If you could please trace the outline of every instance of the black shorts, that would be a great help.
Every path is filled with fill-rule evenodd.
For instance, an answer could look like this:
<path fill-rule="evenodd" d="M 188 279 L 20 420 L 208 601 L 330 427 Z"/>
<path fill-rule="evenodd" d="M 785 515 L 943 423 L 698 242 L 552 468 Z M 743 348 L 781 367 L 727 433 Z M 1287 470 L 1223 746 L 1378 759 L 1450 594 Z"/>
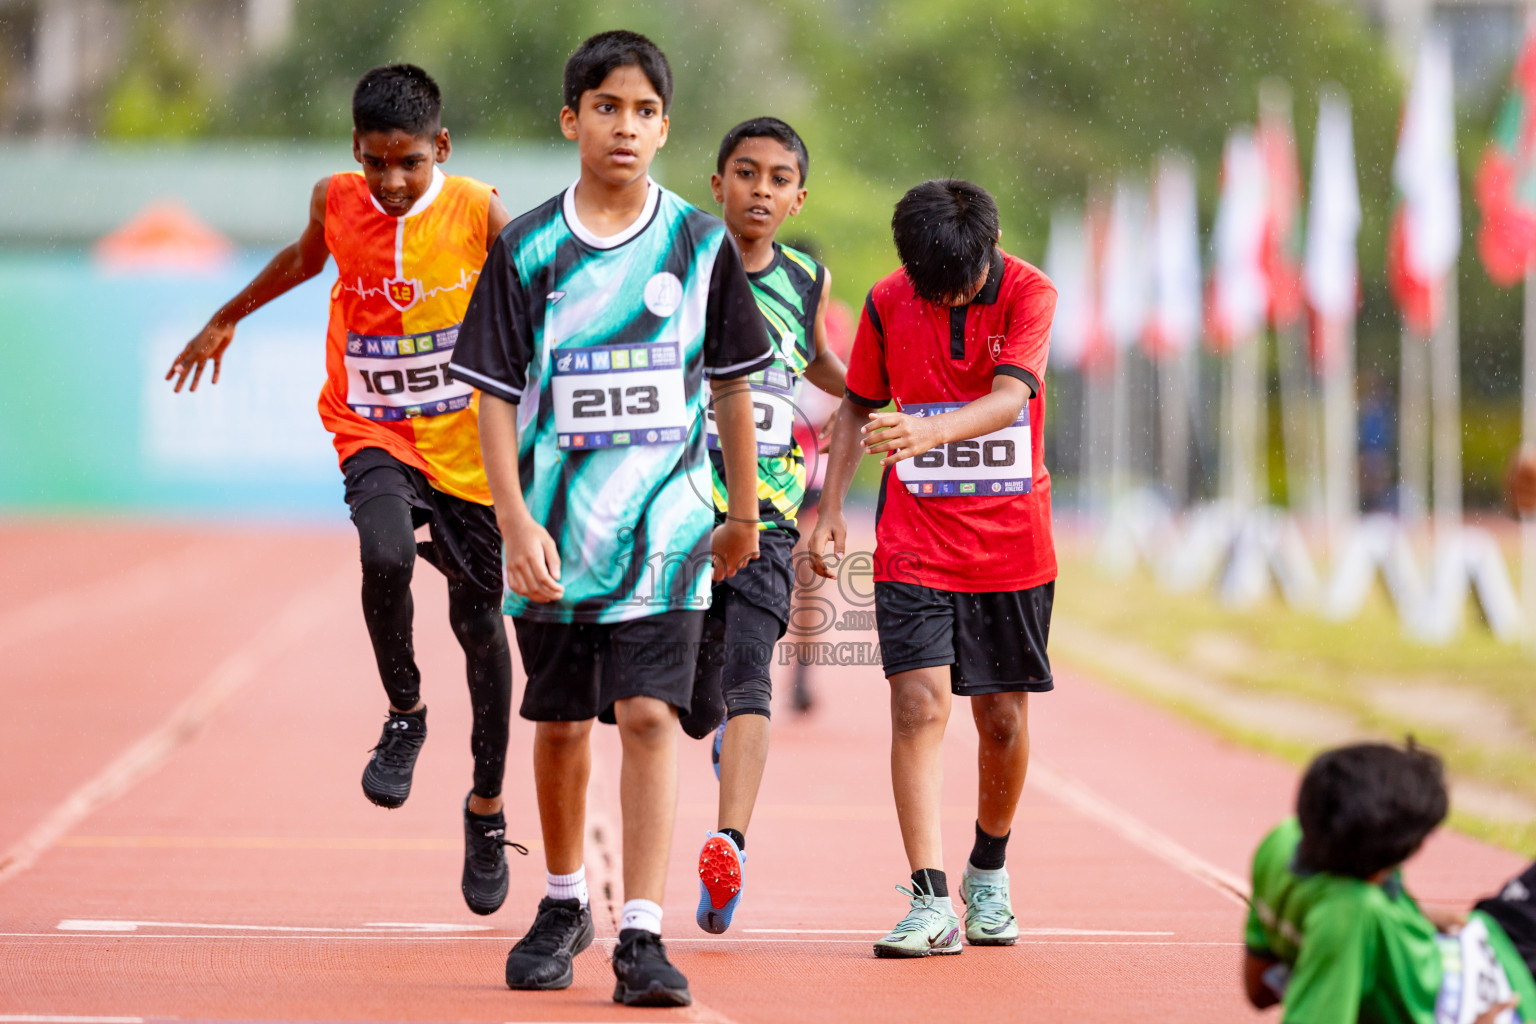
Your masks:
<path fill-rule="evenodd" d="M 745 600 L 775 616 L 787 626 L 794 583 L 793 550 L 799 538 L 798 529 L 781 524 L 773 528 L 759 531 L 759 558 L 750 562 L 734 575 L 715 585 L 715 589 L 726 587 L 741 595 Z"/>
<path fill-rule="evenodd" d="M 663 700 L 683 714 L 690 709 L 704 610 L 687 609 L 670 611 L 616 623 L 548 623 L 514 618 L 515 632 L 527 679 L 520 715 L 532 721 L 584 721 L 595 717 L 608 724 L 614 723 L 614 703 L 623 699 L 644 696 Z"/>
<path fill-rule="evenodd" d="M 493 507 L 462 499 L 433 488 L 424 473 L 381 449 L 369 447 L 354 454 L 342 462 L 345 485 L 345 499 L 354 517 L 360 507 L 373 498 L 388 495 L 400 497 L 410 506 L 413 527 L 429 526 L 431 541 L 417 544 L 417 553 L 450 579 L 485 593 L 500 595 L 503 591 L 502 542 Z"/>
<path fill-rule="evenodd" d="M 951 665 L 951 686 L 955 695 L 970 696 L 1007 692 L 1044 692 L 1054 688 L 1047 652 L 1047 644 L 1055 581 L 1022 591 L 986 593 L 950 592 L 907 583 L 879 581 L 875 583 L 876 622 L 885 674 L 889 676 L 915 669 Z"/>

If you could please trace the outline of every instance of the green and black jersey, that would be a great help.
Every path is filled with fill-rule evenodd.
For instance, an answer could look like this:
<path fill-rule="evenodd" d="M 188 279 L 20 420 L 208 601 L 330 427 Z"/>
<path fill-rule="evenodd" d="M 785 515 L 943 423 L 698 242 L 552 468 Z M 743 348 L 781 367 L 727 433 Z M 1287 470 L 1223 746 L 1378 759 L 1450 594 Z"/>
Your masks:
<path fill-rule="evenodd" d="M 705 445 L 706 378 L 735 379 L 767 368 L 773 354 L 752 289 L 722 222 L 652 182 L 643 212 L 630 228 L 614 236 L 596 237 L 578 221 L 572 188 L 511 222 L 492 244 L 464 318 L 451 363 L 452 372 L 486 393 L 518 406 L 519 477 L 530 513 L 549 531 L 559 548 L 564 596 L 558 602 L 532 603 L 508 591 L 505 613 L 541 622 L 619 622 L 679 609 L 708 607 L 710 596 L 710 542 L 714 509 Z"/>
<path fill-rule="evenodd" d="M 805 454 L 795 436 L 798 414 L 793 395 L 807 365 L 815 358 L 814 326 L 825 281 L 825 269 L 805 254 L 775 242 L 773 259 L 764 270 L 747 274 L 774 350 L 773 365 L 751 376 L 759 455 L 757 480 L 761 529 L 793 527 L 806 490 Z M 722 458 L 711 435 L 711 460 L 716 518 L 722 522 L 727 510 Z"/>

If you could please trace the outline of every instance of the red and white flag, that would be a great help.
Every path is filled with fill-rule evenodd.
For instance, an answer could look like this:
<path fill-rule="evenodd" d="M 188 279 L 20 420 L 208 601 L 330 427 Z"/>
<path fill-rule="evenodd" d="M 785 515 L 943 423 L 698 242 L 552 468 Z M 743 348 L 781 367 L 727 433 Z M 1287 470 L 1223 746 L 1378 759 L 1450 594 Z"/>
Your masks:
<path fill-rule="evenodd" d="M 1159 161 L 1154 194 L 1154 239 L 1151 248 L 1155 260 L 1154 310 L 1146 341 L 1154 358 L 1174 356 L 1192 348 L 1200 335 L 1202 312 L 1200 250 L 1195 174 L 1193 164 L 1183 154 L 1165 153 Z"/>
<path fill-rule="evenodd" d="M 1304 312 L 1301 281 L 1302 247 L 1300 177 L 1292 120 L 1289 89 L 1281 81 L 1269 80 L 1262 86 L 1257 141 L 1263 155 L 1265 170 L 1265 213 L 1264 266 L 1268 295 L 1268 320 L 1273 325 L 1294 324 Z"/>
<path fill-rule="evenodd" d="M 1314 149 L 1305 253 L 1304 283 L 1307 302 L 1314 319 L 1314 339 L 1334 336 L 1337 325 L 1346 324 L 1358 314 L 1359 292 L 1356 244 L 1361 214 L 1349 100 L 1341 92 L 1329 91 L 1321 97 Z M 1319 346 L 1314 355 L 1318 366 L 1327 365 Z"/>
<path fill-rule="evenodd" d="M 1397 196 L 1388 246 L 1388 278 L 1403 317 L 1410 327 L 1423 335 L 1431 332 L 1442 316 L 1445 280 L 1455 265 L 1461 243 L 1460 201 L 1456 160 L 1452 62 L 1448 43 L 1439 36 L 1429 35 L 1422 44 L 1401 127 L 1393 170 L 1393 180 Z"/>
<path fill-rule="evenodd" d="M 1264 266 L 1266 215 L 1266 169 L 1264 156 L 1251 129 L 1237 129 L 1229 137 L 1224 149 L 1219 200 L 1214 233 L 1214 265 L 1209 309 L 1210 329 L 1207 334 L 1214 348 L 1223 352 L 1261 332 L 1268 308 L 1268 282 Z"/>

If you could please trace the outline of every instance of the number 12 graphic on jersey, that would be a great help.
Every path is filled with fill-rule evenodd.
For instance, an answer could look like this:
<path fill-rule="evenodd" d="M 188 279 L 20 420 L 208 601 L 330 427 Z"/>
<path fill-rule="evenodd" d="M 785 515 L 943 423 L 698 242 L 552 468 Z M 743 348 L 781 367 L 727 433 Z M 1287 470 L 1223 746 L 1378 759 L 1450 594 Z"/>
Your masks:
<path fill-rule="evenodd" d="M 684 378 L 678 345 L 665 343 L 630 346 L 595 346 L 555 351 L 551 388 L 559 448 L 573 450 L 681 443 L 687 436 L 688 415 Z"/>

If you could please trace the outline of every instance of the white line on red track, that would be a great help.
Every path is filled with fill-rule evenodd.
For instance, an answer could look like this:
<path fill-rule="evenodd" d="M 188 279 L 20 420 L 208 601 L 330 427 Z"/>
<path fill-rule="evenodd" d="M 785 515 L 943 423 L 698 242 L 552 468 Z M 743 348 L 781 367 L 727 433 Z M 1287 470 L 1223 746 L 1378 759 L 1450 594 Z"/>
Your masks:
<path fill-rule="evenodd" d="M 350 933 L 377 934 L 390 931 L 410 933 L 446 933 L 492 931 L 491 925 L 467 924 L 409 923 L 391 922 L 365 923 L 360 926 L 311 926 L 140 921 L 108 919 L 64 919 L 56 927 L 59 931 L 127 933 L 136 931 L 140 928 L 203 929 L 308 933 Z"/>
<path fill-rule="evenodd" d="M 144 1024 L 145 1018 L 134 1016 L 87 1016 L 65 1015 L 13 1014 L 0 1014 L 0 1024 Z"/>
<path fill-rule="evenodd" d="M 1131 843 L 1208 886 L 1235 903 L 1247 907 L 1250 891 L 1246 881 L 1211 863 L 1095 792 L 1076 779 L 1037 760 L 1030 765 L 1029 777 L 1032 785 L 1060 803 L 1109 828 Z"/>
<path fill-rule="evenodd" d="M 1068 937 L 1072 936 L 1163 937 L 1175 935 L 1173 931 L 1139 931 L 1059 928 L 1020 928 L 1020 935 Z M 745 928 L 742 932 L 760 934 L 807 935 L 819 934 L 884 935 L 887 929 L 832 929 L 810 928 Z"/>
<path fill-rule="evenodd" d="M 340 606 L 335 593 L 347 583 L 355 583 L 356 569 L 352 568 L 302 592 L 212 670 L 202 683 L 155 729 L 146 734 L 54 808 L 42 820 L 0 856 L 0 885 L 30 867 L 37 858 L 72 828 L 160 767 L 174 752 L 194 737 L 217 709 L 282 653 L 321 625 Z"/>
<path fill-rule="evenodd" d="M 206 932 L 178 934 L 108 932 L 0 932 L 0 938 L 31 938 L 61 940 L 110 940 L 114 942 L 132 940 L 169 940 L 194 939 L 200 941 L 227 940 L 252 941 L 258 940 L 319 942 L 437 942 L 482 941 L 514 943 L 523 936 L 515 934 L 494 935 L 393 934 L 381 932 L 338 934 L 293 933 L 211 934 Z M 1232 947 L 1243 946 L 1242 942 L 1159 939 L 1133 940 L 1078 938 L 1062 936 L 1057 938 L 1019 939 L 1019 945 L 1192 946 L 1211 946 Z M 666 935 L 666 943 L 767 944 L 794 942 L 804 944 L 867 944 L 868 939 L 806 938 L 770 938 L 675 937 Z M 614 944 L 618 939 L 609 936 L 595 938 L 596 943 Z"/>

